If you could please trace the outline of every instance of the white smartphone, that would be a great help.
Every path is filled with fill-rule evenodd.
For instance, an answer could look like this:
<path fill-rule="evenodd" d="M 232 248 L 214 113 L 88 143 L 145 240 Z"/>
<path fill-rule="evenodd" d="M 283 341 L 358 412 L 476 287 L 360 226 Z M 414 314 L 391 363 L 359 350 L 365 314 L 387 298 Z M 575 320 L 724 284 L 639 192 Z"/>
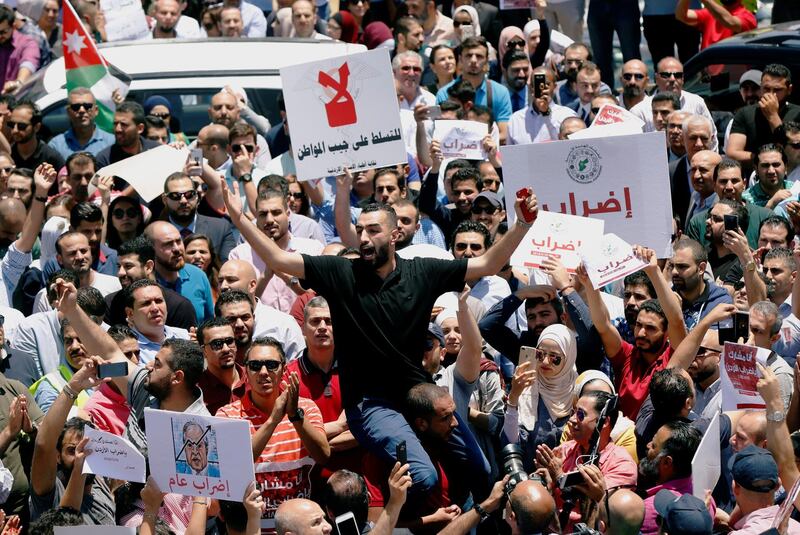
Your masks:
<path fill-rule="evenodd" d="M 531 362 L 531 369 L 535 369 L 535 348 L 528 346 L 521 346 L 520 349 L 518 362 L 517 366 L 521 365 L 526 362 Z"/>
<path fill-rule="evenodd" d="M 202 174 L 203 151 L 199 148 L 195 148 L 190 150 L 190 160 L 194 162 L 194 166 L 189 170 L 189 176 L 201 176 Z"/>
<path fill-rule="evenodd" d="M 475 31 L 474 26 L 470 24 L 460 25 L 461 33 L 461 40 L 463 41 L 467 39 L 475 36 Z"/>
<path fill-rule="evenodd" d="M 428 106 L 428 119 L 434 120 L 437 119 L 441 118 L 442 113 L 441 106 L 439 105 Z"/>
<path fill-rule="evenodd" d="M 361 535 L 353 513 L 351 511 L 335 517 L 335 524 L 339 535 Z"/>

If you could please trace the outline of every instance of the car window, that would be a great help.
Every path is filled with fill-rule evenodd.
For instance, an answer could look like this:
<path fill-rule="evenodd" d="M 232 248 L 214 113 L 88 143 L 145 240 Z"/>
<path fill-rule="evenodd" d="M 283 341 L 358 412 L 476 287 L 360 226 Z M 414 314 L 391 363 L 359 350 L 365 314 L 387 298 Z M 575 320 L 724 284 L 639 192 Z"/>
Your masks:
<path fill-rule="evenodd" d="M 753 69 L 762 70 L 765 65 L 761 64 L 743 64 L 730 63 L 726 64 L 715 64 L 707 66 L 687 79 L 684 85 L 685 90 L 699 95 L 707 99 L 715 109 L 732 111 L 741 106 L 741 98 L 739 94 L 739 78 L 748 70 Z M 800 74 L 800 70 L 796 67 L 791 67 L 793 79 Z M 795 103 L 799 101 L 800 94 L 792 94 L 789 100 Z"/>

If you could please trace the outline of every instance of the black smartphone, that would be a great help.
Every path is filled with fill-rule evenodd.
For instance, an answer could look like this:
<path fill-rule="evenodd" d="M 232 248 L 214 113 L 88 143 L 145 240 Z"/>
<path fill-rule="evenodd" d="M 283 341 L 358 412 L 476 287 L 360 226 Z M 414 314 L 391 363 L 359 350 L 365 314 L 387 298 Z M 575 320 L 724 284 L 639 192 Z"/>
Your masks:
<path fill-rule="evenodd" d="M 735 232 L 739 230 L 738 216 L 734 215 L 724 215 L 723 218 L 725 231 L 730 230 Z"/>
<path fill-rule="evenodd" d="M 97 374 L 99 379 L 102 379 L 116 377 L 127 376 L 128 372 L 128 362 L 112 362 L 99 365 Z"/>
<path fill-rule="evenodd" d="M 582 474 L 578 471 L 573 471 L 561 475 L 558 480 L 559 489 L 563 490 L 574 486 L 579 485 L 584 483 L 584 479 Z"/>
<path fill-rule="evenodd" d="M 749 337 L 749 312 L 744 311 L 737 311 L 734 317 L 734 328 L 736 339 L 742 338 L 746 341 Z"/>
<path fill-rule="evenodd" d="M 547 81 L 546 74 L 542 73 L 537 73 L 533 75 L 534 85 L 534 95 L 537 99 L 542 97 Z"/>
<path fill-rule="evenodd" d="M 407 464 L 407 454 L 406 441 L 402 441 L 396 445 L 396 457 L 401 466 Z"/>

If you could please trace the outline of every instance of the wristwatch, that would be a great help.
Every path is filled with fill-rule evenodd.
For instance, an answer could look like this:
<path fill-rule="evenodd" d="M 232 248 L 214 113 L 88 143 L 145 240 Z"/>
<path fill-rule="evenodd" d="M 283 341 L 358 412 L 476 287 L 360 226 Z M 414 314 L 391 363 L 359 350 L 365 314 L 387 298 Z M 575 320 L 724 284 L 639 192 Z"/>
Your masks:
<path fill-rule="evenodd" d="M 243 182 L 248 183 L 252 181 L 252 176 L 250 173 L 246 173 L 241 175 L 238 179 L 238 180 Z"/>
<path fill-rule="evenodd" d="M 479 504 L 475 504 L 473 508 L 480 516 L 480 522 L 484 521 L 489 517 L 489 513 Z"/>
<path fill-rule="evenodd" d="M 757 266 L 756 262 L 754 260 L 750 260 L 746 265 L 745 267 L 747 271 L 752 272 L 756 270 Z"/>
<path fill-rule="evenodd" d="M 290 286 L 295 286 L 299 285 L 299 278 L 295 276 L 294 276 L 290 278 L 289 283 Z"/>
<path fill-rule="evenodd" d="M 297 408 L 297 409 L 294 415 L 289 416 L 288 420 L 292 423 L 298 422 L 303 420 L 304 418 L 304 410 L 301 408 Z"/>
<path fill-rule="evenodd" d="M 770 422 L 776 423 L 780 423 L 784 421 L 785 417 L 785 413 L 782 411 L 771 411 L 773 412 L 768 411 L 766 414 L 766 419 Z"/>

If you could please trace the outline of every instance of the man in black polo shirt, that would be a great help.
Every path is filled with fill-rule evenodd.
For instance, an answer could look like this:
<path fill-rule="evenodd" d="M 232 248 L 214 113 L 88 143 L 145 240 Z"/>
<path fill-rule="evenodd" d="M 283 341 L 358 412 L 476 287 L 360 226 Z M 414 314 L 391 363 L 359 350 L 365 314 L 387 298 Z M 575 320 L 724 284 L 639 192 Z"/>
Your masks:
<path fill-rule="evenodd" d="M 5 121 L 4 126 L 7 136 L 12 143 L 11 156 L 17 168 L 36 169 L 41 163 L 49 163 L 57 170 L 61 169 L 65 162 L 63 157 L 55 150 L 38 138 L 38 133 L 41 127 L 42 116 L 38 107 L 32 102 L 28 100 L 21 100 L 15 104 L 11 113 Z"/>
<path fill-rule="evenodd" d="M 433 382 L 422 366 L 431 309 L 437 297 L 446 292 L 464 290 L 465 281 L 495 274 L 505 265 L 531 225 L 522 218 L 521 200 L 516 202 L 517 220 L 500 243 L 479 257 L 452 261 L 433 259 L 404 260 L 395 255 L 395 244 L 399 236 L 394 210 L 384 205 L 372 204 L 364 208 L 358 219 L 356 231 L 360 241 L 360 258 L 353 261 L 341 257 L 323 256 L 314 257 L 284 251 L 262 233 L 248 218 L 243 216 L 237 183 L 231 193 L 222 180 L 224 201 L 231 219 L 256 252 L 272 270 L 300 278 L 304 288 L 313 289 L 328 300 L 337 335 L 335 354 L 339 366 L 343 401 L 350 429 L 361 445 L 386 462 L 394 462 L 396 445 L 405 440 L 414 484 L 413 490 L 420 495 L 430 490 L 438 481 L 435 469 L 415 434 L 402 415 L 403 403 L 407 392 L 416 384 Z M 450 443 L 453 455 L 468 465 L 478 498 L 489 490 L 488 465 L 481 451 L 465 446 L 475 442 L 463 421 L 453 434 Z M 528 210 L 536 216 L 537 198 L 533 195 L 526 201 Z"/>

